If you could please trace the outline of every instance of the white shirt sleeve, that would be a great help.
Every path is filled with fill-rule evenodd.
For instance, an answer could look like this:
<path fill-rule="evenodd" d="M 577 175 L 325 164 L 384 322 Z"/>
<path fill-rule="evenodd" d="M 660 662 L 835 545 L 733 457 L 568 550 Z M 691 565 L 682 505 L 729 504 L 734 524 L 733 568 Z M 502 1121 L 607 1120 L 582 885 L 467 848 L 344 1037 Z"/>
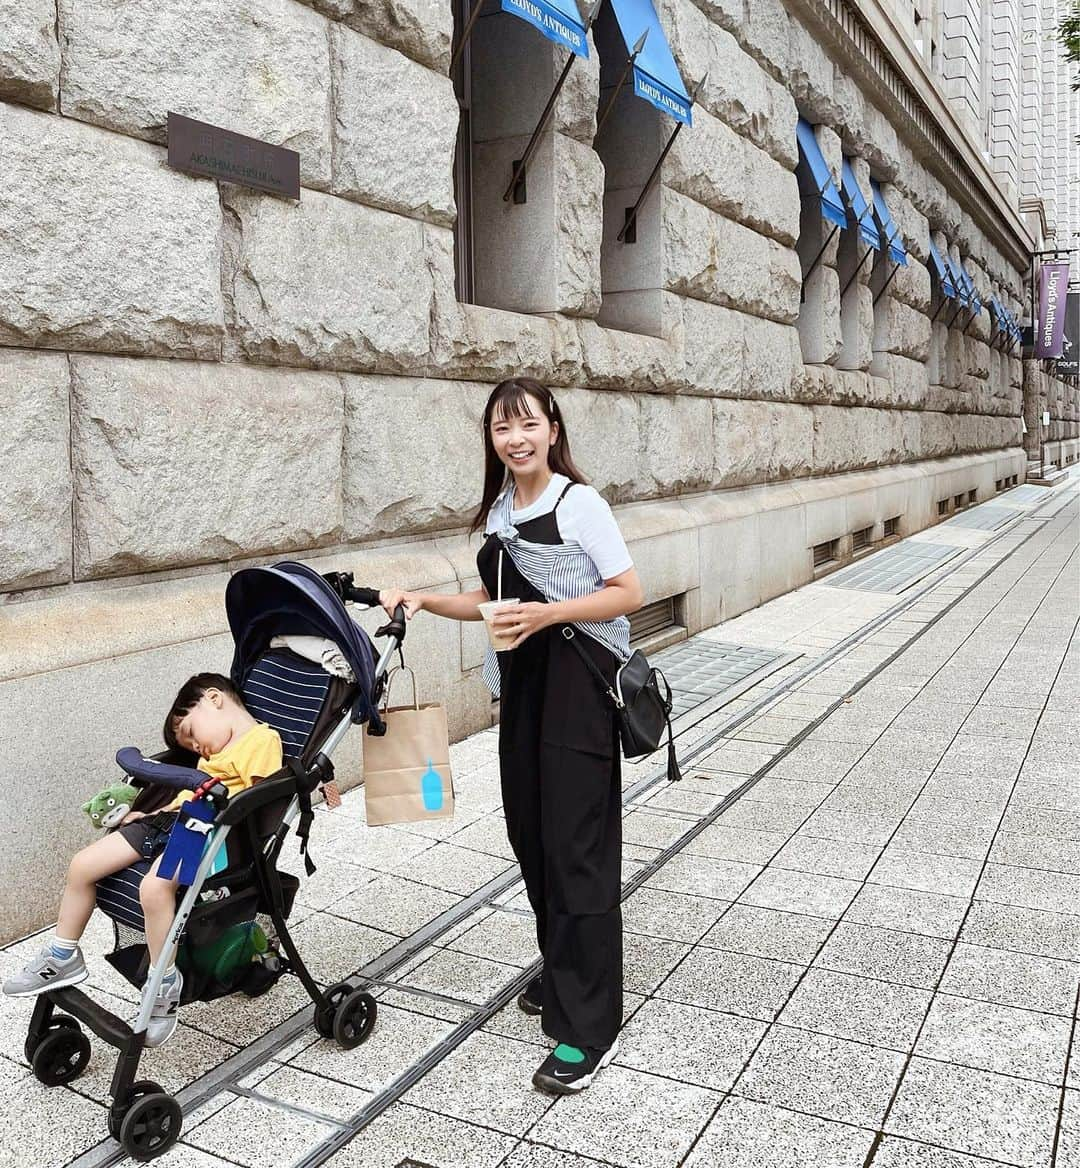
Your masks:
<path fill-rule="evenodd" d="M 603 579 L 608 580 L 632 568 L 633 562 L 609 505 L 593 487 L 581 484 L 571 488 L 557 510 L 559 531 L 563 539 L 577 542 L 594 562 Z"/>

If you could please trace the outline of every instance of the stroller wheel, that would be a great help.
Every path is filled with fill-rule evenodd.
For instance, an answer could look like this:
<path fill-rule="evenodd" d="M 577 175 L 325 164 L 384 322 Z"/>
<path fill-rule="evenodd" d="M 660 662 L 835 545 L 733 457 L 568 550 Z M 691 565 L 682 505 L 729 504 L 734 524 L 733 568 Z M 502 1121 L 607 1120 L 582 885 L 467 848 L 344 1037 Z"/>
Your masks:
<path fill-rule="evenodd" d="M 46 1035 L 62 1028 L 80 1030 L 79 1024 L 74 1018 L 64 1015 L 55 1015 L 50 1022 L 45 1032 Z M 28 1034 L 24 1046 L 24 1054 L 27 1062 L 32 1064 L 35 1052 L 45 1036 L 31 1030 Z"/>
<path fill-rule="evenodd" d="M 109 1134 L 115 1139 L 119 1140 L 123 1120 L 133 1104 L 140 1097 L 156 1094 L 164 1094 L 164 1089 L 157 1083 L 147 1080 L 134 1082 L 122 1100 L 114 1100 L 108 1112 L 107 1119 Z"/>
<path fill-rule="evenodd" d="M 364 991 L 356 991 L 344 999 L 336 1011 L 333 1023 L 333 1037 L 342 1049 L 351 1049 L 362 1043 L 369 1035 L 375 1023 L 377 1015 L 377 1004 L 372 995 Z"/>
<path fill-rule="evenodd" d="M 67 1083 L 78 1077 L 86 1066 L 92 1053 L 90 1043 L 76 1023 L 51 1029 L 39 1043 L 33 1053 L 31 1064 L 35 1077 L 46 1086 L 55 1086 Z"/>
<path fill-rule="evenodd" d="M 119 1140 L 125 1152 L 133 1159 L 139 1161 L 148 1161 L 164 1153 L 176 1143 L 181 1134 L 182 1110 L 175 1098 L 162 1092 L 140 1096 L 128 1109 L 121 1124 Z"/>
<path fill-rule="evenodd" d="M 324 1007 L 316 1006 L 314 1013 L 314 1025 L 321 1037 L 331 1039 L 335 1037 L 334 1025 L 336 1016 L 340 1006 L 353 992 L 354 987 L 345 982 L 340 982 L 328 988 L 324 996 L 328 1006 Z"/>

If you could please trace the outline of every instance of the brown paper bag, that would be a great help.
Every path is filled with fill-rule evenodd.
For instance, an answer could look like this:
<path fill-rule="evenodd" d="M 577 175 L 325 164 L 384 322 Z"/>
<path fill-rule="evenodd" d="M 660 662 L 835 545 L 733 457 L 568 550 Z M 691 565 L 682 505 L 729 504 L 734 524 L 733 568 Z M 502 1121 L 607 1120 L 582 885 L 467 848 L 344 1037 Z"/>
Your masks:
<path fill-rule="evenodd" d="M 413 705 L 386 708 L 382 715 L 387 727 L 385 736 L 363 735 L 363 755 L 366 817 L 369 826 L 451 817 L 453 813 L 454 795 L 450 766 L 448 729 L 445 708 L 437 703 L 419 704 L 416 697 L 416 680 L 412 670 L 403 667 L 391 671 L 387 678 L 386 697 L 388 702 L 391 683 L 396 672 L 406 672 L 412 677 Z"/>

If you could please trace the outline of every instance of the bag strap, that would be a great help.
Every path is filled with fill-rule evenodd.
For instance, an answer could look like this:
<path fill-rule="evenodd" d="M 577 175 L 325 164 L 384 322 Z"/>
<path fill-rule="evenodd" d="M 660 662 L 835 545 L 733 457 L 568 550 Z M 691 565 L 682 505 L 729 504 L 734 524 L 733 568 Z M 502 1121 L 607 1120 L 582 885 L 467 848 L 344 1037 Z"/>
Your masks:
<path fill-rule="evenodd" d="M 612 702 L 617 710 L 622 710 L 624 705 L 621 699 L 586 650 L 578 643 L 574 629 L 569 625 L 564 625 L 561 631 L 563 636 L 571 645 L 579 655 L 589 671 Z"/>

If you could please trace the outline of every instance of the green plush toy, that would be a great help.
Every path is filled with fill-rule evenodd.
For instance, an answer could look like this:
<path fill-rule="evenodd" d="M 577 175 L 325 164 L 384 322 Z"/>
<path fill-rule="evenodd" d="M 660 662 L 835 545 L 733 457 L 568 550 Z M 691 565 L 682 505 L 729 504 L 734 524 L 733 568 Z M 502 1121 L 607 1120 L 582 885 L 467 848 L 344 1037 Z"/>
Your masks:
<path fill-rule="evenodd" d="M 138 792 L 135 787 L 122 783 L 117 783 L 107 788 L 82 805 L 82 810 L 87 813 L 95 828 L 110 828 L 118 825 L 129 812 Z"/>

